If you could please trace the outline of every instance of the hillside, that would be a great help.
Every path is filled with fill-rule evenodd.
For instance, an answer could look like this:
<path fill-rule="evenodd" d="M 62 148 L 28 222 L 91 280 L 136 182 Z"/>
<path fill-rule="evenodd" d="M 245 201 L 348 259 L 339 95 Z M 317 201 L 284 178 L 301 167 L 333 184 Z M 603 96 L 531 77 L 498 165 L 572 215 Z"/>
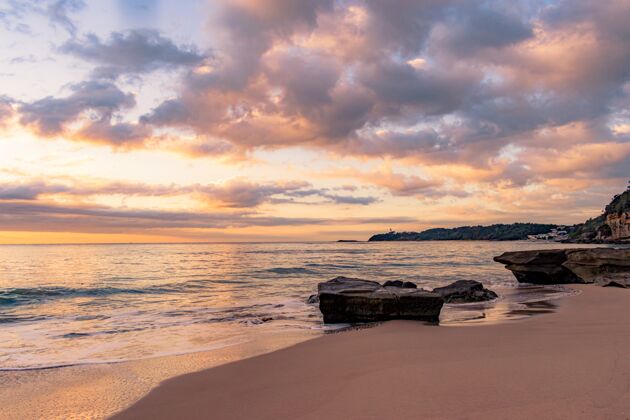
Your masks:
<path fill-rule="evenodd" d="M 551 224 L 519 223 L 512 224 L 496 224 L 488 226 L 466 226 L 454 228 L 434 228 L 419 232 L 391 232 L 373 235 L 368 241 L 416 241 L 439 240 L 515 240 L 526 239 L 528 235 L 533 235 L 545 233 L 558 226 Z"/>

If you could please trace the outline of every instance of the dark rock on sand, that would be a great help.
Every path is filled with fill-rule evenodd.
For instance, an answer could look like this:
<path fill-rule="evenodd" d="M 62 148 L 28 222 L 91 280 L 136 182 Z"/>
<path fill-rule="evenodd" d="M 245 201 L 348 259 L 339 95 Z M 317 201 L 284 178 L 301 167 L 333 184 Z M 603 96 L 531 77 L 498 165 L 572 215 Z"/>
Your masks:
<path fill-rule="evenodd" d="M 397 319 L 423 320 L 437 323 L 444 300 L 440 295 L 419 289 L 391 286 L 385 287 L 376 282 L 352 278 L 338 277 L 327 282 L 318 284 L 320 309 L 324 317 L 324 323 L 345 323 L 370 322 Z"/>
<path fill-rule="evenodd" d="M 313 294 L 315 295 L 310 295 L 308 299 L 307 298 L 307 303 L 310 304 L 314 304 L 319 303 L 319 298 L 317 294 Z"/>
<path fill-rule="evenodd" d="M 446 286 L 433 289 L 433 293 L 436 293 L 442 296 L 446 303 L 461 303 L 487 301 L 497 298 L 498 296 L 494 291 L 484 288 L 482 283 L 472 280 L 460 280 Z"/>
<path fill-rule="evenodd" d="M 598 248 L 579 248 L 577 249 L 564 249 L 508 252 L 494 258 L 495 261 L 506 264 L 506 268 L 512 271 L 519 282 L 541 284 L 594 283 L 605 286 L 630 287 L 630 249 Z"/>

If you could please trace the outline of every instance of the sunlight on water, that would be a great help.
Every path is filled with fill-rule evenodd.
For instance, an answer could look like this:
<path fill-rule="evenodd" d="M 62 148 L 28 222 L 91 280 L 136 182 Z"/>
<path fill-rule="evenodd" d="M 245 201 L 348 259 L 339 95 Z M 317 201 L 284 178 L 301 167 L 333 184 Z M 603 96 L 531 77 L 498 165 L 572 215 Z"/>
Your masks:
<path fill-rule="evenodd" d="M 431 288 L 462 279 L 475 279 L 500 292 L 502 298 L 491 304 L 444 307 L 442 323 L 493 321 L 519 315 L 518 311 L 527 309 L 525 304 L 543 300 L 555 291 L 537 288 L 514 292 L 516 282 L 503 266 L 492 261 L 492 257 L 508 250 L 554 247 L 562 245 L 519 242 L 397 242 L 388 243 L 216 244 L 0 246 L 0 369 L 18 369 L 136 359 L 232 346 L 254 339 L 256 335 L 301 330 L 322 333 L 326 330 L 317 307 L 306 303 L 306 298 L 316 291 L 317 283 L 341 275 L 383 281 L 397 279 L 415 281 L 420 287 Z"/>

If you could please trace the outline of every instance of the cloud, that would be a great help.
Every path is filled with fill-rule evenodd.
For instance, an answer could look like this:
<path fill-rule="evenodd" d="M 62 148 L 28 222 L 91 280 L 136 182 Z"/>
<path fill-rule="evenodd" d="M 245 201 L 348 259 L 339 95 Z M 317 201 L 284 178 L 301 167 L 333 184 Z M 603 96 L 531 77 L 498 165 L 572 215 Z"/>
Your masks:
<path fill-rule="evenodd" d="M 151 129 L 144 125 L 128 123 L 112 123 L 107 119 L 101 119 L 91 122 L 79 130 L 75 135 L 80 139 L 97 143 L 103 143 L 115 146 L 127 146 L 140 144 L 144 142 L 152 133 Z"/>
<path fill-rule="evenodd" d="M 152 185 L 140 183 L 97 181 L 87 182 L 78 182 L 71 180 L 46 181 L 37 179 L 15 183 L 0 183 L 0 200 L 37 200 L 45 198 L 51 199 L 57 196 L 72 197 L 84 200 L 90 197 L 115 195 L 126 197 L 169 197 L 189 195 L 201 201 L 215 204 L 219 207 L 237 209 L 254 208 L 266 203 L 312 204 L 312 202 L 295 200 L 297 199 L 314 198 L 319 200 L 316 204 L 327 203 L 347 205 L 369 205 L 379 200 L 373 197 L 341 194 L 326 188 L 313 188 L 311 184 L 303 181 L 256 183 L 240 178 L 236 178 L 220 184 L 162 185 Z"/>
<path fill-rule="evenodd" d="M 118 233 L 133 233 L 158 234 L 166 232 L 176 233 L 186 229 L 214 229 L 258 227 L 305 226 L 313 225 L 386 224 L 414 223 L 416 219 L 404 217 L 354 218 L 331 219 L 327 218 L 299 218 L 266 216 L 250 212 L 201 212 L 110 208 L 106 206 L 86 205 L 64 205 L 24 201 L 0 201 L 0 212 L 3 216 L 0 220 L 0 231 Z"/>
<path fill-rule="evenodd" d="M 61 26 L 73 37 L 76 35 L 77 27 L 73 20 L 69 16 L 69 14 L 82 10 L 86 5 L 83 0 L 56 0 L 47 5 L 46 12 L 49 17 L 52 24 Z"/>
<path fill-rule="evenodd" d="M 48 185 L 45 183 L 40 181 L 40 182 L 5 184 L 0 184 L 0 200 L 36 200 L 43 191 L 59 193 L 67 190 L 67 188 L 61 185 Z"/>
<path fill-rule="evenodd" d="M 64 98 L 47 97 L 30 103 L 22 104 L 19 108 L 22 124 L 34 126 L 37 131 L 44 135 L 54 135 L 59 134 L 63 131 L 66 124 L 75 120 L 84 112 L 92 110 L 95 114 L 95 119 L 106 122 L 110 120 L 114 112 L 126 108 L 130 108 L 136 104 L 133 95 L 124 93 L 116 86 L 110 82 L 92 81 L 86 81 L 71 86 L 71 94 Z"/>
<path fill-rule="evenodd" d="M 407 174 L 396 172 L 392 169 L 391 164 L 385 164 L 380 168 L 371 172 L 349 169 L 330 171 L 330 176 L 337 178 L 337 177 L 354 179 L 364 183 L 382 188 L 389 192 L 392 195 L 398 197 L 414 197 L 419 199 L 436 198 L 447 196 L 466 197 L 471 195 L 462 188 L 458 189 L 450 187 L 444 179 L 432 178 L 428 176 L 420 176 Z"/>
<path fill-rule="evenodd" d="M 83 40 L 73 39 L 69 40 L 58 49 L 62 52 L 99 65 L 94 71 L 94 76 L 114 79 L 123 74 L 141 74 L 150 72 L 160 69 L 169 69 L 181 67 L 194 67 L 201 64 L 210 57 L 200 53 L 194 45 L 184 45 L 178 46 L 155 30 L 145 29 L 136 29 L 125 33 L 114 32 L 106 42 L 101 41 L 99 37 L 93 34 L 88 34 Z"/>
<path fill-rule="evenodd" d="M 386 173 L 384 178 L 373 177 L 369 182 L 387 188 L 393 195 L 431 196 L 464 194 L 453 184 L 479 183 L 519 187 L 571 176 L 610 177 L 622 174 L 628 138 L 619 128 L 630 120 L 625 111 L 630 103 L 630 32 L 624 19 L 630 12 L 628 1 L 593 2 L 588 0 L 539 2 L 404 0 L 309 1 L 271 0 L 215 1 L 208 25 L 213 49 L 211 56 L 192 45 L 179 45 L 157 32 L 142 30 L 114 33 L 106 39 L 93 36 L 66 42 L 60 50 L 97 65 L 92 80 L 74 85 L 67 97 L 51 97 L 16 106 L 20 121 L 45 136 L 62 134 L 71 139 L 104 143 L 119 147 L 147 147 L 177 151 L 193 156 L 235 156 L 244 160 L 260 149 L 300 148 L 328 153 L 341 158 L 378 159 L 398 162 L 409 175 L 418 166 L 431 177 Z M 135 107 L 135 98 L 113 83 L 122 74 L 142 75 L 163 68 L 181 68 L 182 77 L 178 89 L 135 121 L 122 118 L 122 113 Z M 223 205 L 245 205 L 280 200 L 297 200 L 300 189 L 275 192 L 279 185 L 257 185 L 257 190 L 233 184 L 233 191 L 216 191 L 226 196 Z M 367 203 L 373 199 L 322 191 L 306 199 Z M 610 163 L 586 171 L 588 150 Z M 614 150 L 615 159 L 604 157 L 603 149 Z"/>
<path fill-rule="evenodd" d="M 119 112 L 133 107 L 136 103 L 133 95 L 124 92 L 111 82 L 105 81 L 91 80 L 70 86 L 71 95 L 60 98 L 48 97 L 29 103 L 22 103 L 18 108 L 20 124 L 33 128 L 39 134 L 45 136 L 64 135 L 66 138 L 110 145 L 116 147 L 140 146 L 151 136 L 152 132 L 151 128 L 141 123 L 118 122 L 114 117 Z"/>
<path fill-rule="evenodd" d="M 4 96 L 0 96 L 0 128 L 7 124 L 10 119 L 14 116 L 15 112 L 14 106 L 14 102 L 11 98 Z"/>
<path fill-rule="evenodd" d="M 534 36 L 532 23 L 522 21 L 522 16 L 517 12 L 507 13 L 498 7 L 494 9 L 483 5 L 479 6 L 472 2 L 469 4 L 460 6 L 449 11 L 445 19 L 437 24 L 432 29 L 431 38 L 432 48 L 439 48 L 458 57 L 464 57 L 477 54 L 483 49 L 498 49 L 519 43 Z M 496 3 L 489 3 L 496 7 Z"/>
<path fill-rule="evenodd" d="M 491 165 L 507 145 L 523 145 L 543 131 L 581 121 L 602 121 L 620 97 L 630 66 L 622 59 L 629 43 L 620 24 L 604 24 L 624 10 L 622 3 L 605 8 L 613 10 L 595 18 L 604 22 L 577 31 L 568 24 L 589 21 L 590 8 L 560 19 L 548 10 L 571 10 L 569 3 L 558 2 L 547 8 L 523 7 L 514 13 L 499 2 L 398 2 L 394 5 L 368 1 L 343 4 L 316 11 L 315 18 L 299 23 L 285 15 L 282 34 L 268 25 L 267 16 L 228 7 L 226 13 L 234 18 L 223 34 L 233 41 L 257 32 L 261 41 L 250 63 L 235 84 L 231 58 L 218 62 L 216 68 L 204 75 L 191 74 L 184 83 L 180 97 L 163 103 L 143 118 L 159 127 L 173 125 L 233 143 L 237 149 L 272 148 L 300 145 L 311 148 L 322 148 L 349 155 L 416 159 L 427 164 L 462 163 L 478 167 Z M 354 51 L 344 51 L 344 44 L 327 44 L 339 33 Z M 583 97 L 588 90 L 595 96 Z M 423 62 L 422 67 L 408 63 Z"/>

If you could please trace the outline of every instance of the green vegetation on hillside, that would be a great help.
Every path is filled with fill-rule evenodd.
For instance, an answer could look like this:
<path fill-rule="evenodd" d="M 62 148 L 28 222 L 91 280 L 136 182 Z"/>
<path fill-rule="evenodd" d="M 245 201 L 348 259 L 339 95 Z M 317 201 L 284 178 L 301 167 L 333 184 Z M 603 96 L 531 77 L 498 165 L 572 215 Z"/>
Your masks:
<path fill-rule="evenodd" d="M 391 232 L 373 235 L 368 241 L 416 241 L 439 240 L 517 240 L 526 239 L 528 235 L 533 235 L 546 233 L 558 226 L 551 224 L 516 223 L 512 224 L 496 224 L 489 226 L 467 226 L 454 228 L 450 229 L 446 228 L 436 228 L 430 229 L 420 232 Z"/>

